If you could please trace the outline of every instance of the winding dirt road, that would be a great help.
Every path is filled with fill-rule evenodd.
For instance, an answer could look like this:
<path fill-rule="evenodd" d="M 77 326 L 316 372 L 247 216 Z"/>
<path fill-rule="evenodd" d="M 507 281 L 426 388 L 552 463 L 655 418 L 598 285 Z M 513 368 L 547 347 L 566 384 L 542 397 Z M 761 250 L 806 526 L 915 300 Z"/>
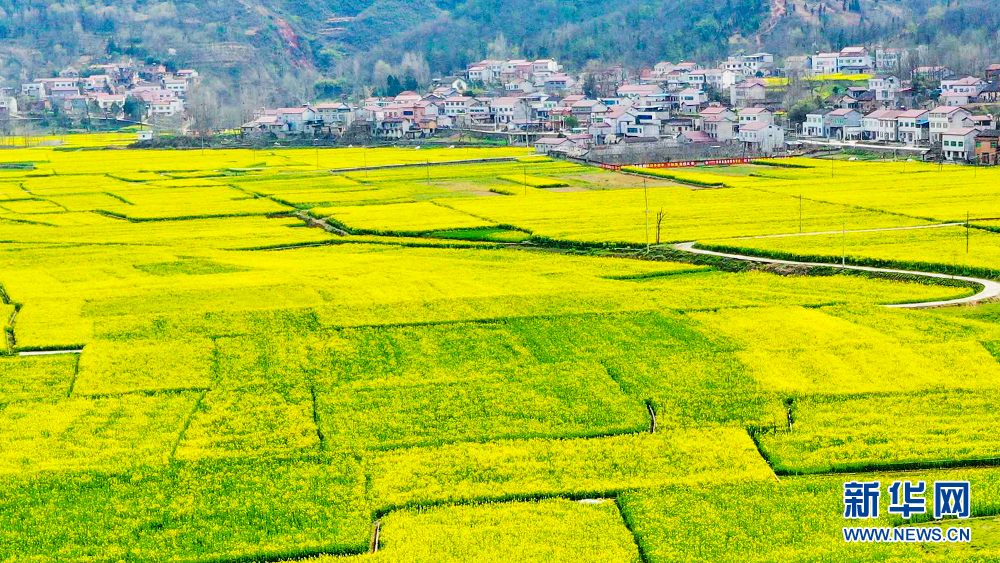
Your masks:
<path fill-rule="evenodd" d="M 814 267 L 830 267 L 867 272 L 910 275 L 938 279 L 948 279 L 964 281 L 982 286 L 982 290 L 972 296 L 950 300 L 914 303 L 905 303 L 884 305 L 891 308 L 917 309 L 976 304 L 1000 296 L 1000 283 L 986 279 L 961 276 L 954 276 L 938 273 L 892 269 L 830 263 L 819 263 L 795 261 L 719 252 L 694 248 L 695 242 L 686 242 L 672 245 L 673 249 L 700 255 L 712 256 L 757 263 Z"/>

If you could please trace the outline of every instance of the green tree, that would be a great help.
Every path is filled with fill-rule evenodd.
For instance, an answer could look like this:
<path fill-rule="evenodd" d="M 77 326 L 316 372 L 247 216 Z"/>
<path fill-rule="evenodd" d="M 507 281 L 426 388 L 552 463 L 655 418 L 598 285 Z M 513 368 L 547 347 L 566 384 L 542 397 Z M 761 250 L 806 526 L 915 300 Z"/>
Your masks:
<path fill-rule="evenodd" d="M 598 89 L 598 85 L 596 77 L 593 73 L 588 73 L 584 81 L 582 88 L 585 95 L 590 98 L 595 98 L 599 97 Z"/>

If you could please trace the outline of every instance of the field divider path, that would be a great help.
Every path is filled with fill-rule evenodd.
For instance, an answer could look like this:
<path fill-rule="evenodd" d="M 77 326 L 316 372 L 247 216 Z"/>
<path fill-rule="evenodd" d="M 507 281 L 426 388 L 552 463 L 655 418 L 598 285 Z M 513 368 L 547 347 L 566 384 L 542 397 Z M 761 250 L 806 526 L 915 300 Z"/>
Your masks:
<path fill-rule="evenodd" d="M 745 240 L 810 236 L 835 235 L 846 233 L 867 233 L 893 231 L 913 230 L 960 226 L 964 226 L 965 222 L 953 222 L 951 223 L 944 223 L 912 226 L 896 227 L 850 230 L 820 231 L 812 232 L 749 236 L 743 237 L 735 237 L 731 240 Z"/>
<path fill-rule="evenodd" d="M 912 276 L 946 280 L 956 280 L 978 285 L 983 288 L 977 293 L 971 296 L 948 300 L 924 302 L 890 304 L 884 306 L 891 308 L 917 309 L 976 304 L 1000 296 L 1000 283 L 986 279 L 929 272 L 861 266 L 832 263 L 824 263 L 808 262 L 767 258 L 758 256 L 719 252 L 695 248 L 696 241 L 673 244 L 673 249 L 694 254 L 711 256 L 758 263 L 795 266 L 837 268 L 848 270 L 887 274 L 907 275 Z"/>

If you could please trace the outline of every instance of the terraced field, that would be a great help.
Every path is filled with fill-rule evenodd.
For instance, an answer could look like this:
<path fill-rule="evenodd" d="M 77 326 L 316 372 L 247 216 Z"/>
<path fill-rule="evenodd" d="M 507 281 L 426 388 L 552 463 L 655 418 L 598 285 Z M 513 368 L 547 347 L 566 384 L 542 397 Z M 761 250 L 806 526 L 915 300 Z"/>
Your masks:
<path fill-rule="evenodd" d="M 523 149 L 374 149 L 231 151 L 81 151 L 35 148 L 0 151 L 0 162 L 33 162 L 34 170 L 0 171 L 0 312 L 6 335 L 0 369 L 0 561 L 508 561 L 978 561 L 1000 557 L 988 518 L 1000 513 L 998 421 L 992 398 L 1000 388 L 1000 328 L 996 306 L 918 311 L 888 309 L 881 305 L 970 296 L 969 286 L 833 270 L 779 271 L 697 258 L 670 250 L 668 243 L 695 240 L 706 246 L 829 258 L 836 235 L 739 238 L 831 231 L 873 244 L 851 243 L 845 257 L 940 271 L 968 269 L 993 278 L 991 171 L 840 162 L 813 161 L 794 160 L 646 178 L 523 155 Z M 904 468 L 908 479 L 970 479 L 977 525 L 972 545 L 846 545 L 841 537 L 843 472 L 860 472 L 888 482 Z M 963 220 L 970 206 L 970 246 L 982 251 L 965 262 L 950 254 L 966 227 L 879 231 Z M 886 516 L 879 525 L 910 525 Z"/>

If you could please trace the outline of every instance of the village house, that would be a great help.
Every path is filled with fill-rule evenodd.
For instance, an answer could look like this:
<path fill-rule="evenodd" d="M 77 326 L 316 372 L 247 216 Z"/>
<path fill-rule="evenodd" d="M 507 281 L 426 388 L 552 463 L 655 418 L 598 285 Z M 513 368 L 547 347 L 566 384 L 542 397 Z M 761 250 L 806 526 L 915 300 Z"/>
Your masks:
<path fill-rule="evenodd" d="M 971 126 L 983 129 L 994 129 L 996 125 L 995 118 L 989 114 L 984 114 L 980 115 L 972 115 L 969 119 L 973 122 Z"/>
<path fill-rule="evenodd" d="M 564 91 L 571 88 L 576 84 L 572 77 L 564 73 L 555 73 L 545 79 L 545 89 L 550 92 L 555 92 Z"/>
<path fill-rule="evenodd" d="M 740 126 L 738 138 L 741 144 L 749 150 L 760 153 L 767 154 L 772 154 L 783 148 L 784 144 L 784 133 L 781 128 L 773 124 L 762 122 L 757 122 Z"/>
<path fill-rule="evenodd" d="M 702 90 L 698 88 L 686 88 L 677 93 L 678 102 L 678 106 L 681 111 L 693 112 L 704 106 L 708 101 L 707 94 Z"/>
<path fill-rule="evenodd" d="M 745 80 L 731 87 L 730 96 L 730 104 L 734 107 L 740 108 L 745 107 L 751 107 L 763 103 L 766 99 L 766 86 L 764 80 L 757 78 Z"/>
<path fill-rule="evenodd" d="M 329 102 L 315 105 L 317 119 L 321 123 L 321 127 L 329 133 L 334 133 L 341 134 L 349 128 L 354 121 L 356 114 L 350 106 L 340 102 Z"/>
<path fill-rule="evenodd" d="M 868 89 L 874 92 L 875 101 L 884 106 L 894 106 L 896 102 L 896 93 L 900 86 L 900 80 L 894 76 L 888 75 L 876 75 L 868 80 Z"/>
<path fill-rule="evenodd" d="M 819 137 L 824 138 L 829 136 L 829 122 L 828 115 L 831 111 L 819 109 L 808 113 L 802 127 L 802 135 L 809 137 Z"/>
<path fill-rule="evenodd" d="M 0 94 L 0 117 L 5 117 L 9 118 L 18 114 L 18 108 L 17 99 L 12 96 Z"/>
<path fill-rule="evenodd" d="M 736 113 L 728 107 L 717 104 L 711 104 L 699 112 L 699 122 L 698 127 L 700 130 L 704 130 L 704 121 L 706 117 L 723 116 L 734 122 L 738 122 Z"/>
<path fill-rule="evenodd" d="M 979 131 L 975 137 L 974 160 L 978 165 L 998 165 L 998 143 L 1000 143 L 1000 131 L 993 129 L 985 129 Z"/>
<path fill-rule="evenodd" d="M 695 132 L 695 124 L 693 118 L 684 118 L 675 117 L 662 120 L 660 137 L 678 137 L 683 133 L 688 133 Z M 701 132 L 706 139 L 711 139 L 708 135 Z"/>
<path fill-rule="evenodd" d="M 886 109 L 878 109 L 862 117 L 862 139 L 866 140 L 887 141 L 893 142 L 898 140 L 898 118 L 903 112 L 898 110 Z"/>
<path fill-rule="evenodd" d="M 738 114 L 740 128 L 747 124 L 760 123 L 774 124 L 774 117 L 772 112 L 765 108 L 741 108 Z"/>
<path fill-rule="evenodd" d="M 727 109 L 725 112 L 700 116 L 701 123 L 700 129 L 709 136 L 714 139 L 721 142 L 730 142 L 736 139 L 739 128 L 739 124 L 735 115 Z"/>
<path fill-rule="evenodd" d="M 979 129 L 972 127 L 953 127 L 941 133 L 942 151 L 945 159 L 964 162 L 972 159 L 974 154 L 975 137 L 979 133 Z"/>
<path fill-rule="evenodd" d="M 117 105 L 119 109 L 123 107 L 126 99 L 125 94 L 111 94 L 99 92 L 89 96 L 89 99 L 94 100 L 99 108 L 104 111 L 110 110 Z"/>
<path fill-rule="evenodd" d="M 596 100 L 586 99 L 582 99 L 575 102 L 570 105 L 572 115 L 578 119 L 581 124 L 588 124 L 601 121 L 608 108 L 602 103 Z"/>
<path fill-rule="evenodd" d="M 991 82 L 984 85 L 980 90 L 978 96 L 978 101 L 981 103 L 997 103 L 1000 99 L 1000 83 L 996 82 Z"/>
<path fill-rule="evenodd" d="M 941 80 L 940 87 L 941 90 L 940 99 L 944 101 L 943 105 L 948 106 L 964 106 L 976 100 L 980 90 L 986 83 L 983 79 L 975 77 L 968 76 L 963 78 L 955 80 Z"/>
<path fill-rule="evenodd" d="M 854 109 L 862 113 L 869 113 L 875 109 L 876 104 L 874 91 L 863 89 L 849 88 L 847 92 L 836 102 L 837 106 L 843 108 Z"/>
<path fill-rule="evenodd" d="M 163 78 L 161 82 L 163 89 L 171 92 L 180 99 L 186 97 L 188 86 L 187 81 L 183 79 L 169 78 Z"/>
<path fill-rule="evenodd" d="M 862 74 L 869 73 L 874 70 L 874 65 L 871 57 L 865 47 L 853 46 L 843 48 L 838 54 L 836 72 L 843 74 Z"/>
<path fill-rule="evenodd" d="M 709 69 L 702 71 L 705 78 L 704 84 L 708 87 L 713 88 L 720 92 L 727 92 L 737 81 L 737 74 L 729 70 L 717 69 Z"/>
<path fill-rule="evenodd" d="M 307 131 L 313 127 L 317 120 L 317 115 L 315 110 L 306 104 L 300 107 L 278 108 L 275 113 L 284 120 L 288 125 L 288 131 L 292 133 L 302 133 Z"/>
<path fill-rule="evenodd" d="M 445 109 L 445 115 L 456 119 L 460 119 L 467 114 L 468 108 L 471 105 L 475 102 L 475 98 L 468 96 L 455 96 L 444 99 Z"/>
<path fill-rule="evenodd" d="M 262 115 L 249 122 L 243 124 L 241 128 L 244 134 L 252 136 L 268 134 L 274 135 L 280 138 L 284 137 L 288 130 L 287 124 L 280 116 L 271 114 L 272 115 Z"/>
<path fill-rule="evenodd" d="M 897 139 L 909 145 L 916 145 L 929 141 L 929 111 L 921 109 L 914 109 L 901 112 L 897 117 Z"/>
<path fill-rule="evenodd" d="M 843 140 L 860 138 L 862 132 L 861 125 L 862 114 L 856 110 L 845 108 L 838 108 L 831 111 L 827 114 L 828 126 L 828 137 Z"/>
<path fill-rule="evenodd" d="M 841 54 L 834 52 L 827 52 L 825 53 L 818 53 L 812 56 L 811 61 L 811 71 L 814 76 L 833 74 L 838 72 L 838 60 Z"/>
<path fill-rule="evenodd" d="M 516 97 L 501 97 L 492 101 L 492 107 L 495 123 L 499 125 L 517 125 L 523 127 L 531 123 L 531 107 L 527 101 Z"/>
<path fill-rule="evenodd" d="M 893 72 L 901 68 L 902 64 L 908 53 L 906 49 L 900 48 L 887 48 L 880 45 L 875 48 L 874 56 L 875 70 L 882 73 L 889 72 Z"/>
<path fill-rule="evenodd" d="M 184 110 L 182 102 L 176 98 L 171 99 L 161 100 L 155 100 L 149 103 L 149 111 L 151 116 L 158 116 L 169 117 L 182 114 Z"/>
<path fill-rule="evenodd" d="M 928 115 L 929 123 L 929 139 L 931 143 L 938 143 L 942 141 L 941 137 L 944 132 L 952 129 L 971 126 L 971 113 L 964 108 L 951 106 L 939 106 L 930 110 Z"/>
<path fill-rule="evenodd" d="M 917 66 L 912 72 L 912 77 L 927 77 L 939 80 L 949 79 L 955 76 L 955 72 L 945 66 Z"/>

